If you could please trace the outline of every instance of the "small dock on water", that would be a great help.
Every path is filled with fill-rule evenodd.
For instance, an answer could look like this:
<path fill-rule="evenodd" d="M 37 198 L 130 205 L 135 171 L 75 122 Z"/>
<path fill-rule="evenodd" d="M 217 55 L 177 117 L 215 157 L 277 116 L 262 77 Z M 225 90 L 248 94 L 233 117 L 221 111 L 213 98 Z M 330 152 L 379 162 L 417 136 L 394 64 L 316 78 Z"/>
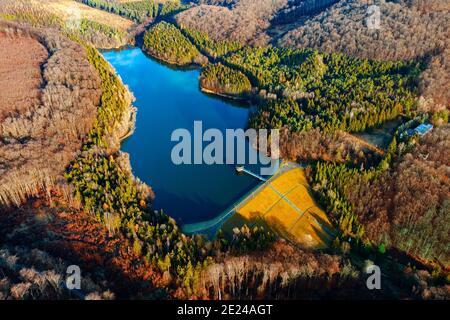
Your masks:
<path fill-rule="evenodd" d="M 236 168 L 236 172 L 240 173 L 244 173 L 249 175 L 263 182 L 265 182 L 268 180 L 261 176 L 247 169 L 243 166 L 237 166 Z"/>

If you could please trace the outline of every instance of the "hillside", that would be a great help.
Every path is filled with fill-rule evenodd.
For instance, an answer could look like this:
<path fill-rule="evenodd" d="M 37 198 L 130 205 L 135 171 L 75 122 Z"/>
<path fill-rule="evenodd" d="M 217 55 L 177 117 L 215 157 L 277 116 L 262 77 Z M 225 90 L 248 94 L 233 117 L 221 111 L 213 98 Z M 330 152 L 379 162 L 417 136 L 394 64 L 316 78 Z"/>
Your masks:
<path fill-rule="evenodd" d="M 450 4 L 438 1 L 419 1 L 397 1 L 380 3 L 382 21 L 380 30 L 371 30 L 364 25 L 367 17 L 367 5 L 365 1 L 339 1 L 338 3 L 314 17 L 308 20 L 302 25 L 290 31 L 278 41 L 278 45 L 289 47 L 313 47 L 325 52 L 340 52 L 359 57 L 386 60 L 422 59 L 427 58 L 428 64 L 427 68 L 421 79 L 421 92 L 426 98 L 431 99 L 424 108 L 441 108 L 438 104 L 450 105 L 449 86 L 450 63 L 449 59 L 450 53 L 449 32 L 450 20 Z"/>
<path fill-rule="evenodd" d="M 37 193 L 42 188 L 48 188 L 59 184 L 66 166 L 80 148 L 84 137 L 92 127 L 96 114 L 96 107 L 100 99 L 99 78 L 94 69 L 89 63 L 85 50 L 79 45 L 54 32 L 48 31 L 41 32 L 31 28 L 20 27 L 14 24 L 1 23 L 0 37 L 4 59 L 0 61 L 1 69 L 9 73 L 8 85 L 0 87 L 1 104 L 0 148 L 3 159 L 0 166 L 0 196 L 2 205 L 13 204 L 18 205 L 29 196 Z M 21 63 L 26 68 L 19 70 L 14 63 Z M 29 50 L 35 50 L 31 60 Z M 10 90 L 12 88 L 22 88 L 18 91 Z M 21 95 L 24 91 L 28 92 L 26 96 Z"/>
<path fill-rule="evenodd" d="M 13 208 L 0 212 L 0 271 L 2 275 L 0 282 L 0 300 L 27 300 L 31 299 L 48 300 L 72 299 L 103 300 L 159 296 L 155 293 L 155 286 L 162 278 L 138 255 L 133 253 L 131 244 L 121 234 L 113 234 L 90 214 L 69 205 L 58 194 L 53 194 L 51 203 L 45 195 L 36 197 L 24 204 L 19 209 Z M 65 285 L 68 266 L 75 264 L 80 267 L 83 275 L 80 290 L 68 290 Z"/>
<path fill-rule="evenodd" d="M 4 58 L 1 62 L 1 70 L 11 74 L 0 92 L 0 96 L 9 102 L 1 105 L 0 168 L 0 229 L 2 233 L 0 251 L 0 299 L 111 299 L 122 296 L 127 298 L 153 294 L 153 283 L 161 281 L 162 275 L 152 269 L 148 262 L 125 235 L 118 232 L 117 220 L 113 216 L 106 222 L 80 207 L 84 207 L 71 184 L 67 180 L 67 169 L 71 161 L 89 156 L 104 157 L 111 166 L 120 164 L 121 178 L 126 180 L 128 190 L 134 187 L 127 156 L 116 154 L 120 138 L 130 129 L 131 95 L 113 74 L 108 65 L 101 65 L 96 49 L 70 40 L 56 30 L 32 28 L 14 23 L 1 22 L 0 39 Z M 70 291 L 65 287 L 66 267 L 75 263 L 83 269 L 82 291 Z M 151 199 L 150 189 L 142 184 L 136 192 Z M 13 95 L 12 85 L 22 89 Z M 92 141 L 98 141 L 99 145 L 92 145 Z M 17 65 L 23 68 L 14 72 Z M 28 95 L 20 94 L 27 89 Z M 158 286 L 167 285 L 167 280 Z M 107 269 L 98 267 L 108 265 Z M 109 90 L 115 90 L 113 96 Z M 113 108 L 118 105 L 119 110 Z"/>
<path fill-rule="evenodd" d="M 362 246 L 371 244 L 379 247 L 381 251 L 388 250 L 403 252 L 422 261 L 432 261 L 444 269 L 448 266 L 450 258 L 448 254 L 450 208 L 449 203 L 449 164 L 447 155 L 450 148 L 449 141 L 449 125 L 445 124 L 422 137 L 401 138 L 397 137 L 393 139 L 384 158 L 376 168 L 365 169 L 343 164 L 320 162 L 313 166 L 310 179 L 317 196 L 340 228 L 344 236 L 351 236 L 369 241 Z"/>
<path fill-rule="evenodd" d="M 187 65 L 196 63 L 201 64 L 206 63 L 205 59 L 194 45 L 182 34 L 180 30 L 171 24 L 163 21 L 153 26 L 147 31 L 145 33 L 143 41 L 143 50 L 156 58 L 169 63 L 179 65 Z"/>
<path fill-rule="evenodd" d="M 343 53 L 355 57 L 382 60 L 409 60 L 414 59 L 425 62 L 426 66 L 419 83 L 421 93 L 425 99 L 420 102 L 423 111 L 436 111 L 441 110 L 450 104 L 449 87 L 450 62 L 449 41 L 449 3 L 445 1 L 420 1 L 408 0 L 384 1 L 379 4 L 381 12 L 381 30 L 371 30 L 365 26 L 369 4 L 363 0 L 317 1 L 288 0 L 270 1 L 238 0 L 222 1 L 202 0 L 195 6 L 176 15 L 176 21 L 183 28 L 191 28 L 207 33 L 210 38 L 216 40 L 231 40 L 246 44 L 265 45 L 269 43 L 286 48 L 313 48 L 326 53 Z"/>
<path fill-rule="evenodd" d="M 93 8 L 79 2 L 71 0 L 47 0 L 41 1 L 33 0 L 29 1 L 21 0 L 0 0 L 0 17 L 6 20 L 29 24 L 38 27 L 52 27 L 60 30 L 65 33 L 76 34 L 76 36 L 97 47 L 104 48 L 110 48 L 119 47 L 134 41 L 134 30 L 137 26 L 133 21 L 98 9 Z"/>
<path fill-rule="evenodd" d="M 376 242 L 393 245 L 413 255 L 431 260 L 435 259 L 446 265 L 450 265 L 450 256 L 448 248 L 450 229 L 450 204 L 449 200 L 450 190 L 450 181 L 448 153 L 450 149 L 450 127 L 448 125 L 437 129 L 422 139 L 418 145 L 407 152 L 393 163 L 390 169 L 369 183 L 361 179 L 356 181 L 352 191 L 347 190 L 346 195 L 354 206 L 356 212 L 365 226 L 367 236 Z"/>
<path fill-rule="evenodd" d="M 44 4 L 46 9 L 58 16 L 62 17 L 65 22 L 73 18 L 73 15 L 78 15 L 80 19 L 86 19 L 103 24 L 124 32 L 133 26 L 133 22 L 129 20 L 107 12 L 93 8 L 78 2 L 70 0 L 47 0 L 47 2 L 32 0 L 31 4 L 36 6 L 38 1 L 41 6 Z"/>
<path fill-rule="evenodd" d="M 252 0 L 216 1 L 207 1 L 200 1 L 200 5 L 191 8 L 176 15 L 176 20 L 178 24 L 207 33 L 213 40 L 230 40 L 254 44 L 263 44 L 268 42 L 269 38 L 265 31 L 270 25 L 270 21 L 276 11 L 286 5 L 287 0 L 260 0 L 256 1 Z"/>
<path fill-rule="evenodd" d="M 381 1 L 382 29 L 370 31 L 365 24 L 367 0 L 198 0 L 191 3 L 169 0 L 29 0 L 0 0 L 0 197 L 0 299 L 438 299 L 449 299 L 450 171 L 449 78 L 449 7 L 446 2 L 414 0 Z M 284 160 L 297 161 L 296 168 L 273 179 L 249 201 L 233 206 L 235 214 L 211 240 L 202 234 L 188 235 L 177 220 L 162 208 L 157 210 L 152 189 L 133 174 L 129 155 L 121 150 L 121 142 L 133 132 L 137 115 L 132 93 L 97 48 L 115 48 L 135 42 L 136 34 L 144 52 L 165 63 L 150 61 L 162 70 L 173 64 L 173 72 L 193 73 L 193 90 L 206 99 L 198 90 L 223 96 L 214 116 L 223 121 L 230 110 L 244 114 L 239 128 L 280 129 L 280 150 Z M 194 106 L 181 99 L 182 112 L 168 112 L 163 99 L 143 99 L 138 96 L 136 105 L 160 108 L 171 122 L 189 115 Z M 78 264 L 83 270 L 83 291 L 68 291 L 63 282 L 68 264 Z M 366 290 L 366 267 L 375 264 L 382 268 L 382 290 Z M 369 140 L 373 130 L 383 131 L 390 145 L 378 148 Z M 247 110 L 228 103 L 227 98 L 248 100 L 252 106 Z M 162 131 L 165 124 L 152 118 L 142 126 Z M 136 75 L 153 85 L 145 76 L 159 73 L 142 67 Z M 423 136 L 413 130 L 418 124 L 433 124 Z M 184 197 L 171 187 L 169 201 L 183 201 Z M 178 98 L 176 89 L 167 92 L 158 88 L 167 98 Z M 126 55 L 121 63 L 131 64 L 137 55 Z M 151 153 L 164 153 L 158 148 L 138 147 Z M 163 178 L 183 179 L 168 172 Z M 187 82 L 179 81 L 180 88 L 189 89 Z M 364 133 L 368 140 L 361 141 L 357 133 Z M 150 58 L 133 48 L 144 59 Z M 164 86 L 169 79 L 161 77 Z"/>
<path fill-rule="evenodd" d="M 9 37 L 3 32 L 0 37 L 0 48 L 2 59 L 0 72 L 5 75 L 0 80 L 0 85 L 1 89 L 0 94 L 0 119 L 4 119 L 9 112 L 26 112 L 27 108 L 38 104 L 40 99 L 40 88 L 43 81 L 40 68 L 48 58 L 48 50 L 36 40 L 30 37 L 20 35 Z"/>

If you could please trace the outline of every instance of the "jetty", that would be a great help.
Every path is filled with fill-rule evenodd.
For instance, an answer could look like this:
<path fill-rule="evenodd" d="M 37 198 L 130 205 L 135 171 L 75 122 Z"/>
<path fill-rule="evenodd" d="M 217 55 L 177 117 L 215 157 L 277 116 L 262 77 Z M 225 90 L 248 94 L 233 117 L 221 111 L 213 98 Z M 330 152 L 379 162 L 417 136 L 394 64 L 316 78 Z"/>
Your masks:
<path fill-rule="evenodd" d="M 313 198 L 306 178 L 304 170 L 301 166 L 286 165 L 273 176 L 267 179 L 243 167 L 236 167 L 237 172 L 249 175 L 262 182 L 216 218 L 206 221 L 182 226 L 182 232 L 189 234 L 205 234 L 212 239 L 220 228 L 227 232 L 234 232 L 231 230 L 244 224 L 250 227 L 262 224 L 289 241 L 310 248 L 323 248 L 328 246 L 335 233 L 331 222 L 324 211 L 318 207 Z"/>

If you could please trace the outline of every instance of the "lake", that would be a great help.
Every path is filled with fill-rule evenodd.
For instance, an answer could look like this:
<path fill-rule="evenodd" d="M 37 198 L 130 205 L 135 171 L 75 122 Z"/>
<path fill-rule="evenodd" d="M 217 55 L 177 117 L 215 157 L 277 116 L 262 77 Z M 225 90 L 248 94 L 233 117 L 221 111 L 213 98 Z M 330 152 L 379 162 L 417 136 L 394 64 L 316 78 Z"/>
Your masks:
<path fill-rule="evenodd" d="M 200 70 L 182 70 L 171 68 L 148 57 L 138 48 L 129 48 L 117 51 L 107 51 L 102 53 L 105 58 L 116 70 L 118 74 L 133 93 L 136 99 L 134 104 L 138 109 L 135 133 L 123 142 L 122 151 L 129 153 L 134 175 L 149 185 L 155 193 L 154 209 L 161 209 L 182 224 L 198 222 L 213 219 L 261 182 L 247 175 L 237 175 L 234 165 L 174 165 L 171 159 L 172 148 L 178 143 L 170 141 L 172 132 L 179 128 L 186 128 L 193 134 L 194 121 L 202 121 L 203 129 L 216 128 L 223 132 L 227 129 L 246 128 L 250 108 L 203 94 L 200 90 L 198 81 Z"/>

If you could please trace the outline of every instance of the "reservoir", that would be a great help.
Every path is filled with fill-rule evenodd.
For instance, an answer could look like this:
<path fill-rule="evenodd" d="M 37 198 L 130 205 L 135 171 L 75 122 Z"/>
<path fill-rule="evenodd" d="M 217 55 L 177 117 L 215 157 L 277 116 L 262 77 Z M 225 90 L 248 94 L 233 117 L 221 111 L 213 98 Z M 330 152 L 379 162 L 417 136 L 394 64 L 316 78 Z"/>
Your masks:
<path fill-rule="evenodd" d="M 261 182 L 248 175 L 237 175 L 234 165 L 175 165 L 171 158 L 172 148 L 178 143 L 171 141 L 172 132 L 180 128 L 189 130 L 193 137 L 194 121 L 202 121 L 203 132 L 210 128 L 216 128 L 223 132 L 227 129 L 246 128 L 249 112 L 248 106 L 239 105 L 204 94 L 200 91 L 198 79 L 201 71 L 197 69 L 185 70 L 175 69 L 160 63 L 148 57 L 138 48 L 128 48 L 118 51 L 107 51 L 102 54 L 116 70 L 118 74 L 133 93 L 136 99 L 133 105 L 137 107 L 136 131 L 122 143 L 122 151 L 129 153 L 134 175 L 149 185 L 155 193 L 154 209 L 161 209 L 182 224 L 188 224 L 213 219 Z"/>

